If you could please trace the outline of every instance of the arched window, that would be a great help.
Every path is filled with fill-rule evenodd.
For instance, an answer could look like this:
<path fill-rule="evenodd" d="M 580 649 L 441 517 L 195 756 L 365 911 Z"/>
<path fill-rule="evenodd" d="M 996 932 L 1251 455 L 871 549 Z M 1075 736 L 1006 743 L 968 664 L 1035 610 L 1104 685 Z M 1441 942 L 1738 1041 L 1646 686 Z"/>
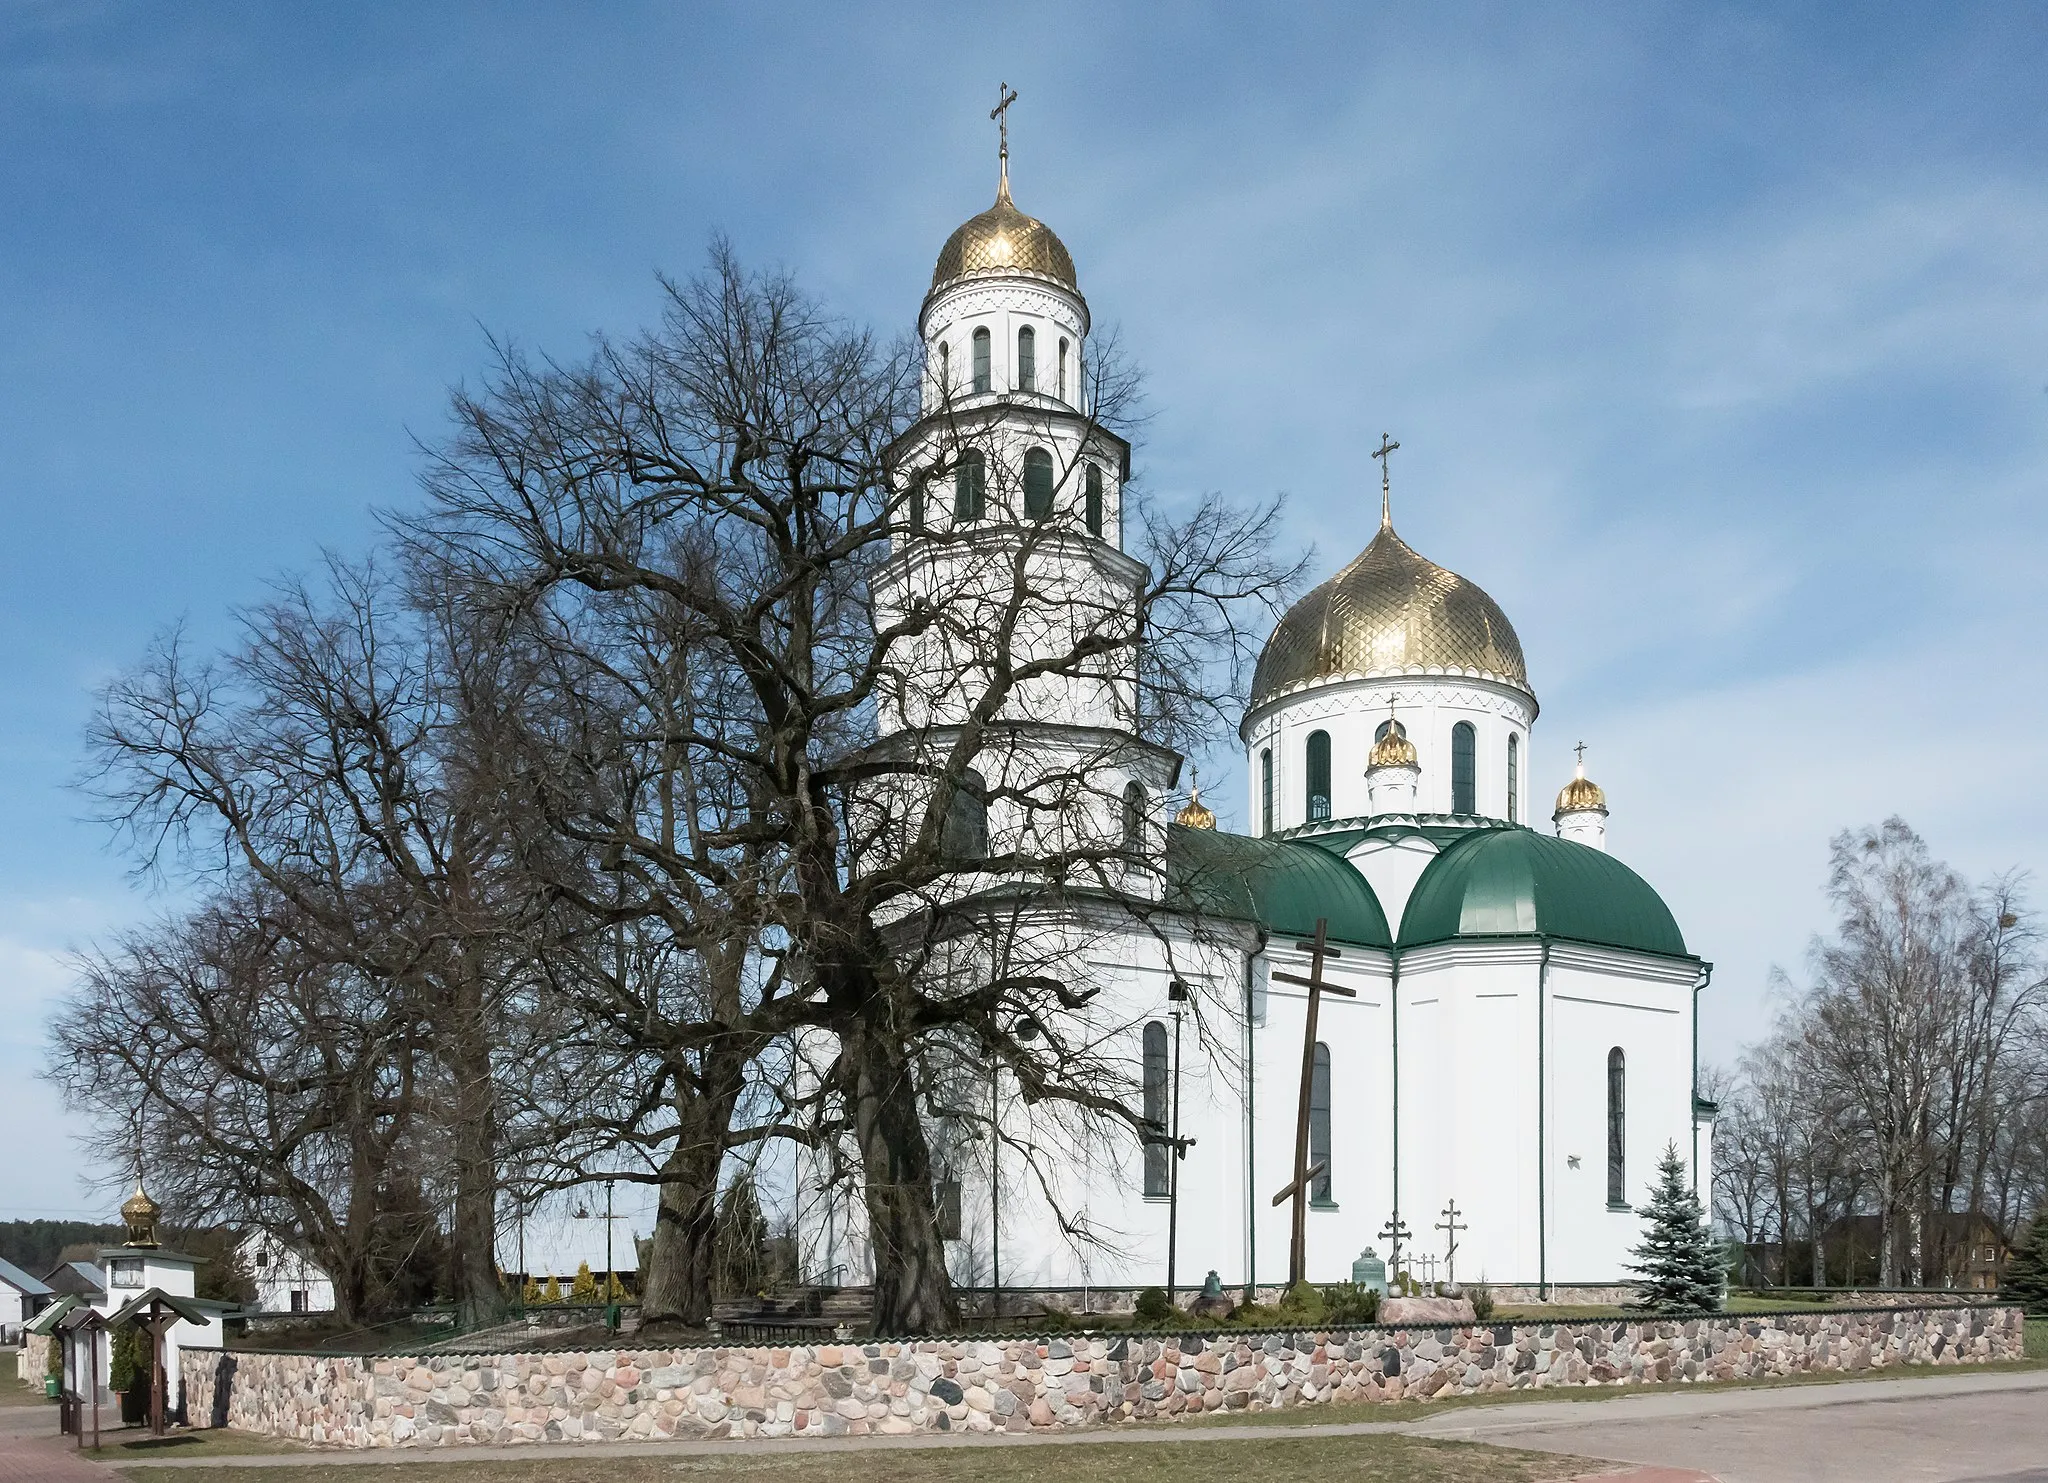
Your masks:
<path fill-rule="evenodd" d="M 1090 462 L 1086 467 L 1084 483 L 1084 515 L 1087 532 L 1093 536 L 1100 537 L 1103 529 L 1103 483 L 1100 467 Z"/>
<path fill-rule="evenodd" d="M 1142 1081 L 1143 1115 L 1149 1134 L 1162 1139 L 1167 1135 L 1169 1059 L 1167 1029 L 1161 1021 L 1147 1022 L 1143 1031 Z M 1149 1197 L 1163 1197 L 1169 1194 L 1169 1150 L 1167 1144 L 1148 1136 L 1143 1152 L 1144 1194 Z"/>
<path fill-rule="evenodd" d="M 939 345 L 938 378 L 941 393 L 949 393 L 951 389 L 950 360 L 950 346 L 948 342 L 941 341 Z"/>
<path fill-rule="evenodd" d="M 962 452 L 955 470 L 954 516 L 957 521 L 974 521 L 983 518 L 985 508 L 987 479 L 985 457 L 979 450 L 970 448 Z"/>
<path fill-rule="evenodd" d="M 973 391 L 978 394 L 990 392 L 992 386 L 991 363 L 991 334 L 985 326 L 974 330 L 972 338 L 972 361 Z"/>
<path fill-rule="evenodd" d="M 1306 747 L 1307 815 L 1309 821 L 1326 820 L 1331 817 L 1331 745 L 1328 733 L 1318 730 L 1308 737 Z"/>
<path fill-rule="evenodd" d="M 913 481 L 910 493 L 908 517 L 910 528 L 913 532 L 921 532 L 925 526 L 926 508 L 927 478 L 921 473 Z"/>
<path fill-rule="evenodd" d="M 977 771 L 970 769 L 963 773 L 954 790 L 942 835 L 942 850 L 947 858 L 954 861 L 971 862 L 986 859 L 989 847 L 987 802 L 985 780 Z"/>
<path fill-rule="evenodd" d="M 1610 1207 L 1626 1207 L 1625 1133 L 1626 1129 L 1626 1075 L 1624 1051 L 1618 1046 L 1611 1049 L 1607 1058 L 1607 1202 Z"/>
<path fill-rule="evenodd" d="M 1058 343 L 1057 382 L 1057 396 L 1063 403 L 1067 398 L 1068 372 L 1068 340 L 1062 336 Z"/>
<path fill-rule="evenodd" d="M 1124 788 L 1122 798 L 1121 827 L 1123 849 L 1129 852 L 1142 852 L 1145 844 L 1145 819 L 1147 799 L 1145 790 L 1140 783 L 1133 781 Z"/>
<path fill-rule="evenodd" d="M 1028 393 L 1036 390 L 1035 367 L 1035 332 L 1029 325 L 1018 330 L 1017 343 L 1017 388 Z"/>
<path fill-rule="evenodd" d="M 1024 500 L 1026 518 L 1036 521 L 1048 519 L 1052 511 L 1054 472 L 1051 453 L 1041 448 L 1028 449 L 1024 456 Z"/>
<path fill-rule="evenodd" d="M 1271 748 L 1262 749 L 1260 756 L 1260 835 L 1270 834 L 1273 828 L 1274 786 L 1273 755 Z"/>
<path fill-rule="evenodd" d="M 1323 1167 L 1312 1177 L 1309 1196 L 1312 1203 L 1329 1204 L 1332 1200 L 1331 1161 L 1331 1059 L 1326 1043 L 1318 1042 L 1314 1046 L 1309 1109 L 1309 1163 L 1312 1168 L 1320 1163 Z"/>
<path fill-rule="evenodd" d="M 1506 771 L 1507 801 L 1506 816 L 1511 824 L 1519 821 L 1519 740 L 1516 734 L 1510 733 L 1507 745 L 1507 767 Z"/>
<path fill-rule="evenodd" d="M 1476 813 L 1476 778 L 1475 769 L 1476 731 L 1470 723 L 1460 722 L 1453 727 L 1451 737 L 1451 771 L 1452 793 L 1451 811 L 1455 814 L 1469 815 Z"/>

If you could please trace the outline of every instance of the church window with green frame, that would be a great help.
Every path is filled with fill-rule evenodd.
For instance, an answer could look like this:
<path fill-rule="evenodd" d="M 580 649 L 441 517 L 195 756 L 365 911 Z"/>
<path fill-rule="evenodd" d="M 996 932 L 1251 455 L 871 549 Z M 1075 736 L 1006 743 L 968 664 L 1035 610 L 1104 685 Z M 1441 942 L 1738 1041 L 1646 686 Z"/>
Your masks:
<path fill-rule="evenodd" d="M 979 521 L 985 514 L 987 478 L 986 459 L 981 450 L 970 448 L 962 451 L 955 469 L 954 518 L 958 521 Z"/>
<path fill-rule="evenodd" d="M 1476 730 L 1469 722 L 1458 722 L 1451 730 L 1451 812 L 1460 815 L 1476 814 Z"/>
<path fill-rule="evenodd" d="M 988 393 L 992 388 L 992 341 L 990 332 L 985 326 L 974 330 L 972 337 L 972 390 L 978 394 Z"/>
<path fill-rule="evenodd" d="M 1319 730 L 1309 734 L 1306 745 L 1306 818 L 1312 822 L 1331 818 L 1331 741 L 1328 732 Z"/>
<path fill-rule="evenodd" d="M 1051 454 L 1043 448 L 1033 448 L 1026 451 L 1023 464 L 1025 513 L 1027 518 L 1034 521 L 1043 521 L 1050 517 L 1053 505 L 1054 467 Z"/>

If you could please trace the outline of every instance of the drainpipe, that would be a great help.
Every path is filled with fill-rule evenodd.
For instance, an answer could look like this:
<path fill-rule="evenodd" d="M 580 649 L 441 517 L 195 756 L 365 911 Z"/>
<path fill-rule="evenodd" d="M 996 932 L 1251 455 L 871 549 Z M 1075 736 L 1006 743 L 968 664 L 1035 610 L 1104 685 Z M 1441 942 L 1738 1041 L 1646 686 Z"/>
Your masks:
<path fill-rule="evenodd" d="M 1539 1301 L 1549 1301 L 1547 1270 L 1547 1018 L 1546 1014 L 1547 974 L 1552 944 L 1548 935 L 1541 935 L 1541 953 L 1537 1001 L 1538 1018 L 1538 1170 L 1539 1242 Z"/>
<path fill-rule="evenodd" d="M 1260 929 L 1257 947 L 1244 958 L 1243 988 L 1245 1080 L 1245 1115 L 1243 1124 L 1246 1257 L 1243 1303 L 1249 1305 L 1256 1301 L 1256 1261 L 1255 1130 L 1256 1031 L 1252 1011 L 1257 956 L 1265 949 L 1266 933 Z"/>
<path fill-rule="evenodd" d="M 1397 943 L 1390 948 L 1390 977 L 1389 1000 L 1391 1012 L 1392 1079 L 1392 1228 L 1398 1231 L 1400 1218 L 1400 1167 L 1401 1145 L 1400 1120 L 1400 1065 L 1399 1032 L 1400 954 Z M 1390 1253 L 1390 1276 L 1393 1267 L 1398 1265 L 1394 1253 Z"/>
<path fill-rule="evenodd" d="M 1713 964 L 1703 962 L 1701 976 L 1692 988 L 1692 1061 L 1690 1118 L 1692 1155 L 1691 1165 L 1692 1187 L 1696 1200 L 1700 1197 L 1698 1177 L 1699 1167 L 1698 1113 L 1699 1047 L 1699 993 L 1711 983 Z"/>

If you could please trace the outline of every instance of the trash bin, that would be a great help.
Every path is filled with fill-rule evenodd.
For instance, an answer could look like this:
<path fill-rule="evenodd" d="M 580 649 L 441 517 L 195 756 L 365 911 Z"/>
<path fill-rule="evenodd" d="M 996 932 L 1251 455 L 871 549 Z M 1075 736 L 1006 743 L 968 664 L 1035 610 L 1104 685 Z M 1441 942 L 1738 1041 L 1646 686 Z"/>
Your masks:
<path fill-rule="evenodd" d="M 54 1400 L 61 1398 L 60 1382 L 56 1376 L 45 1376 L 45 1390 L 46 1398 Z"/>

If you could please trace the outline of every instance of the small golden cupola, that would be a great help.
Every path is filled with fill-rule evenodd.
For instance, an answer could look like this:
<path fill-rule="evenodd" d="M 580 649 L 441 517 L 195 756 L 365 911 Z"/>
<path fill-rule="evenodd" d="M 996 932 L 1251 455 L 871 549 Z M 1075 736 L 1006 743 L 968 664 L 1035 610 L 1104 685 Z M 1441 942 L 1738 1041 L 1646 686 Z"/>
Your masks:
<path fill-rule="evenodd" d="M 1213 830 L 1216 826 L 1216 816 L 1211 810 L 1201 803 L 1199 785 L 1191 787 L 1189 801 L 1177 812 L 1174 822 L 1183 827 L 1198 829 Z"/>
<path fill-rule="evenodd" d="M 124 1246 L 136 1248 L 154 1248 L 159 1246 L 158 1229 L 161 1207 L 144 1190 L 139 1176 L 136 1191 L 120 1206 L 120 1213 L 128 1232 Z"/>
<path fill-rule="evenodd" d="M 1559 792 L 1553 819 L 1559 837 L 1604 850 L 1606 820 L 1609 813 L 1603 789 L 1586 777 L 1584 761 L 1585 746 L 1582 741 L 1576 748 L 1578 759 L 1574 777 Z"/>
<path fill-rule="evenodd" d="M 1407 735 L 1405 727 L 1397 720 L 1390 718 L 1383 735 L 1376 740 L 1369 754 L 1368 770 L 1386 767 L 1415 767 L 1418 763 L 1418 751 Z"/>

